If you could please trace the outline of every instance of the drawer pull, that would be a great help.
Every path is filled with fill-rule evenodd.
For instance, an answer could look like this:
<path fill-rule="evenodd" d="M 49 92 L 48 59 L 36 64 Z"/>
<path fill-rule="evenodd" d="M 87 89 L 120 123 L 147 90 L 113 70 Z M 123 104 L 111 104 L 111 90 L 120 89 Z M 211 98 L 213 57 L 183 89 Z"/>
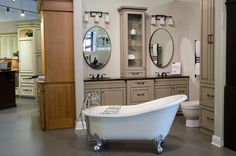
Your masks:
<path fill-rule="evenodd" d="M 139 75 L 139 72 L 132 72 L 132 75 Z"/>
<path fill-rule="evenodd" d="M 27 89 L 23 89 L 23 91 L 31 91 L 33 90 Z"/>
<path fill-rule="evenodd" d="M 184 90 L 180 90 L 180 91 L 177 92 L 179 93 L 185 93 L 185 91 Z"/>
<path fill-rule="evenodd" d="M 137 94 L 137 96 L 144 96 L 146 94 L 143 93 L 141 94 Z"/>
<path fill-rule="evenodd" d="M 144 85 L 146 83 L 144 82 L 137 82 L 138 85 Z"/>
<path fill-rule="evenodd" d="M 209 120 L 214 121 L 214 119 L 209 117 L 206 118 Z"/>
<path fill-rule="evenodd" d="M 207 94 L 208 97 L 213 98 L 214 98 L 214 95 Z"/>

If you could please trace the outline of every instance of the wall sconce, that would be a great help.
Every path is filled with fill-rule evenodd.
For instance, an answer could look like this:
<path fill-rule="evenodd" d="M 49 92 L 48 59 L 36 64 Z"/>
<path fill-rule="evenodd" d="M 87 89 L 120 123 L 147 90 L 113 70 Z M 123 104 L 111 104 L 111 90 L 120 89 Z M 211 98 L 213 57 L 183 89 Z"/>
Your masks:
<path fill-rule="evenodd" d="M 105 23 L 109 23 L 110 21 L 109 13 L 107 12 L 93 11 L 85 11 L 84 14 L 85 12 L 84 18 L 84 22 L 88 22 L 89 20 L 89 16 L 92 17 L 94 17 L 94 22 L 97 23 L 99 22 L 99 18 L 102 18 L 104 13 L 105 15 Z"/>
<path fill-rule="evenodd" d="M 166 25 L 166 21 L 167 21 L 167 25 L 171 26 L 175 25 L 174 24 L 174 21 L 172 16 L 162 15 L 152 15 L 151 21 L 151 25 L 156 25 L 156 20 L 160 20 L 159 24 L 163 26 L 165 26 Z"/>

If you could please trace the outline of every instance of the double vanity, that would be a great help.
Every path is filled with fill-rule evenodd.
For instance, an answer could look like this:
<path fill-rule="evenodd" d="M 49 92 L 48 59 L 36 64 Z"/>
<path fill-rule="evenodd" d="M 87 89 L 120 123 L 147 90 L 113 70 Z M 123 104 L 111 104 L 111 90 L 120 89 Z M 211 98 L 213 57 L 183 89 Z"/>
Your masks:
<path fill-rule="evenodd" d="M 133 78 L 127 77 L 112 78 L 96 79 L 84 79 L 84 86 L 85 98 L 89 92 L 95 90 L 100 99 L 99 103 L 102 105 L 130 105 L 137 104 L 155 99 L 167 96 L 181 94 L 189 95 L 189 76 L 177 76 L 169 75 L 171 76 L 157 77 L 137 77 Z"/>

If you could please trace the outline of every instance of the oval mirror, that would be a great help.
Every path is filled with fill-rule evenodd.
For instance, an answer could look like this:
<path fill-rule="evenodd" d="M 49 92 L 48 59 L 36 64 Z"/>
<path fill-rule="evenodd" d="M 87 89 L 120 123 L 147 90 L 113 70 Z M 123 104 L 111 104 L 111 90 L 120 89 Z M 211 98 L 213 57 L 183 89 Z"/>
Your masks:
<path fill-rule="evenodd" d="M 104 67 L 108 62 L 111 54 L 111 43 L 110 38 L 108 34 L 103 28 L 98 26 L 93 26 L 95 27 L 90 28 L 86 33 L 83 40 L 83 55 L 86 62 L 91 68 L 96 69 L 100 69 Z"/>
<path fill-rule="evenodd" d="M 149 46 L 149 50 L 150 56 L 152 61 L 157 67 L 162 68 L 166 67 L 171 61 L 173 55 L 174 49 L 174 45 L 173 40 L 171 35 L 166 29 L 162 28 L 161 28 L 154 31 L 150 39 Z"/>

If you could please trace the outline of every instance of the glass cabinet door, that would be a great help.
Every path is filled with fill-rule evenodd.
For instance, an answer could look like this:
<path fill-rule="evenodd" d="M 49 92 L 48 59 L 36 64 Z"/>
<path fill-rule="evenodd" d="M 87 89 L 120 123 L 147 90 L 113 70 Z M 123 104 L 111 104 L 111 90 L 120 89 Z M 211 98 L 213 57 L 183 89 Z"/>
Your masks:
<path fill-rule="evenodd" d="M 143 22 L 143 14 L 135 14 L 129 13 L 127 14 L 128 18 L 128 68 L 139 68 L 143 67 L 144 62 L 143 59 Z"/>

